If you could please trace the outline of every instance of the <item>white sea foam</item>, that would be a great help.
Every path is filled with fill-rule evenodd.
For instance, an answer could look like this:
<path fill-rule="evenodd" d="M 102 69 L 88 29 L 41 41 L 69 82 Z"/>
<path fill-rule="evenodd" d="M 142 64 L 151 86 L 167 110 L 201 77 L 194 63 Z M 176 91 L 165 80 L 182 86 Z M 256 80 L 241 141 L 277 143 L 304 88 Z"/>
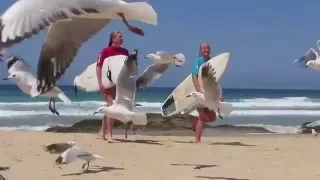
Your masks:
<path fill-rule="evenodd" d="M 230 116 L 288 116 L 292 115 L 311 116 L 320 116 L 320 99 L 312 99 L 305 97 L 285 97 L 283 98 L 263 98 L 241 99 L 229 101 L 227 99 L 226 102 L 231 102 L 234 108 Z M 47 100 L 42 102 L 0 102 L 0 117 L 32 116 L 39 115 L 51 115 L 51 112 L 47 109 L 48 104 Z M 82 101 L 80 102 L 73 102 L 70 104 L 64 104 L 61 102 L 57 102 L 56 105 L 57 109 L 62 116 L 86 116 L 90 115 L 100 106 L 106 103 L 102 101 Z M 136 111 L 155 112 L 160 112 L 162 102 L 136 102 L 142 106 L 135 107 Z M 197 112 L 192 112 L 193 115 L 197 115 Z"/>
<path fill-rule="evenodd" d="M 270 131 L 273 132 L 277 133 L 292 134 L 296 133 L 296 132 L 300 126 L 288 126 L 274 125 L 258 124 L 238 124 L 234 126 L 243 127 L 260 127 Z"/>
<path fill-rule="evenodd" d="M 49 128 L 53 126 L 61 126 L 66 127 L 71 125 L 57 124 L 53 124 L 49 123 L 49 124 L 42 126 L 34 126 L 26 125 L 22 125 L 15 127 L 0 127 L 0 130 L 3 131 L 44 131 Z"/>
<path fill-rule="evenodd" d="M 260 98 L 244 99 L 240 99 L 232 101 L 230 102 L 232 103 L 234 107 L 247 108 L 261 107 L 268 108 L 280 107 L 283 108 L 306 108 L 311 107 L 315 108 L 320 107 L 320 99 L 311 99 L 307 97 L 286 97 L 282 98 Z"/>

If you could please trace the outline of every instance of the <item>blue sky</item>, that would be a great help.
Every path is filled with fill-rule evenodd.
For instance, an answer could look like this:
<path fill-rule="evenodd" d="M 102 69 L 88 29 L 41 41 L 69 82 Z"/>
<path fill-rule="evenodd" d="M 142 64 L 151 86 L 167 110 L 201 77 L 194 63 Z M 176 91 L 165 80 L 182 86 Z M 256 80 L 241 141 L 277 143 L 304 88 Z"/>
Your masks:
<path fill-rule="evenodd" d="M 108 42 L 108 36 L 111 31 L 118 30 L 123 32 L 125 40 L 124 46 L 130 50 L 140 48 L 140 56 L 139 67 L 141 73 L 151 62 L 143 58 L 145 54 L 159 50 L 174 52 L 182 52 L 186 57 L 186 63 L 182 68 L 172 67 L 151 86 L 167 86 L 176 87 L 191 71 L 191 66 L 198 54 L 199 42 L 208 41 L 212 44 L 212 56 L 225 52 L 231 52 L 231 58 L 227 68 L 220 82 L 223 88 L 266 88 L 275 89 L 279 88 L 300 89 L 320 89 L 320 72 L 300 68 L 291 62 L 301 56 L 311 47 L 317 48 L 315 44 L 320 36 L 320 28 L 318 8 L 320 7 L 320 2 L 315 0 L 305 1 L 279 1 L 273 0 L 265 1 L 247 0 L 243 1 L 229 0 L 206 0 L 196 1 L 186 0 L 162 1 L 150 0 L 149 3 L 154 7 L 158 14 L 158 25 L 154 26 L 134 21 L 129 22 L 144 29 L 146 37 L 141 37 L 129 32 L 121 21 L 115 20 L 82 46 L 75 60 L 60 80 L 58 84 L 72 84 L 74 76 L 81 72 L 85 67 L 95 61 L 99 52 Z M 23 57 L 36 69 L 42 42 L 47 31 L 44 31 L 38 35 L 10 49 L 10 52 Z M 14 1 L 10 0 L 5 0 L 0 5 L 1 13 Z M 0 76 L 6 76 L 7 71 L 5 66 L 1 66 Z"/>

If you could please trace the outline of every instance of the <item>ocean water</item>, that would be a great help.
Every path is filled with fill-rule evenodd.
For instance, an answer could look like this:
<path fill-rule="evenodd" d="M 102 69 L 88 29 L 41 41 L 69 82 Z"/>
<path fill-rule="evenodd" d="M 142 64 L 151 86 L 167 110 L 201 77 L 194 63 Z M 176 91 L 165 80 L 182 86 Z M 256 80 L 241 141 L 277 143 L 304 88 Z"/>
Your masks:
<path fill-rule="evenodd" d="M 239 126 L 263 127 L 271 131 L 279 133 L 294 133 L 301 124 L 308 121 L 315 121 L 320 120 L 320 90 L 278 90 L 256 89 L 227 89 L 223 89 L 225 101 L 233 104 L 234 109 L 230 116 L 226 117 L 221 121 L 218 117 L 216 122 L 209 124 L 213 126 L 225 124 L 229 124 Z M 78 90 L 78 97 L 76 97 L 72 86 L 59 86 L 73 102 L 69 104 L 63 104 L 57 98 L 56 108 L 60 114 L 60 116 L 53 115 L 48 108 L 48 99 L 41 97 L 31 98 L 20 91 L 16 85 L 0 85 L 0 129 L 5 130 L 28 130 L 41 131 L 51 126 L 60 125 L 71 125 L 85 118 L 102 118 L 102 115 L 93 115 L 93 113 L 99 106 L 104 104 L 102 95 L 98 93 L 86 93 Z M 153 87 L 144 90 L 138 91 L 136 97 L 136 102 L 143 106 L 136 107 L 136 111 L 155 112 L 160 112 L 160 107 L 162 103 L 172 91 L 174 88 L 157 88 Z"/>

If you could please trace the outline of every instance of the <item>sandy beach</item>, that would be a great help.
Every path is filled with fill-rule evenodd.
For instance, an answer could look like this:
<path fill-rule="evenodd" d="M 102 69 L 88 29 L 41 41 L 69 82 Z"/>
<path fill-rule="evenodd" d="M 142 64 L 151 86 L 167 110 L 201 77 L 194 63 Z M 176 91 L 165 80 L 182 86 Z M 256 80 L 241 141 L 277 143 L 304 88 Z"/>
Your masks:
<path fill-rule="evenodd" d="M 0 172 L 7 180 L 26 179 L 40 180 L 47 179 L 80 179 L 107 179 L 118 180 L 137 179 L 141 180 L 146 179 L 158 180 L 163 179 L 186 179 L 245 180 L 262 180 L 266 179 L 281 180 L 314 180 L 320 178 L 319 168 L 317 164 L 320 145 L 319 139 L 307 134 L 297 137 L 293 135 L 248 135 L 229 137 L 203 137 L 203 144 L 193 144 L 188 142 L 194 137 L 186 136 L 129 136 L 129 142 L 122 141 L 124 135 L 116 135 L 115 138 L 120 140 L 112 144 L 98 139 L 96 134 L 76 133 L 67 133 L 21 132 L 9 132 L 1 131 L 0 136 L 0 167 L 9 167 L 10 169 Z M 84 162 L 80 160 L 59 168 L 54 162 L 58 155 L 45 152 L 42 147 L 52 143 L 65 142 L 71 140 L 78 140 L 78 145 L 91 152 L 96 153 L 105 158 L 92 162 L 88 172 L 81 174 L 81 167 Z"/>

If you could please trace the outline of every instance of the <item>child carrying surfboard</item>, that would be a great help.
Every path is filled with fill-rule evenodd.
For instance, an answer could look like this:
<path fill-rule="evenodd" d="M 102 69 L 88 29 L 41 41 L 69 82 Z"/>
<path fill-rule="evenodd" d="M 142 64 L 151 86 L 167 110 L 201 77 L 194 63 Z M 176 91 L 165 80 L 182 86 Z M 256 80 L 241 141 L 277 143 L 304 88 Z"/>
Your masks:
<path fill-rule="evenodd" d="M 214 122 L 216 119 L 216 113 L 212 110 L 207 109 L 209 108 L 198 108 L 197 110 L 199 114 L 199 118 L 198 119 L 194 119 L 192 123 L 192 128 L 195 133 L 195 137 L 196 139 L 195 143 L 200 143 L 201 141 L 201 137 L 205 123 L 210 122 Z M 199 55 L 199 57 L 194 61 L 192 69 L 192 78 L 194 86 L 196 90 L 196 91 L 201 92 L 200 83 L 199 85 L 198 77 L 199 69 L 202 64 L 211 59 L 210 55 L 211 51 L 211 47 L 209 43 L 205 42 L 204 42 L 200 44 Z M 222 95 L 221 101 L 223 100 L 223 96 Z"/>

